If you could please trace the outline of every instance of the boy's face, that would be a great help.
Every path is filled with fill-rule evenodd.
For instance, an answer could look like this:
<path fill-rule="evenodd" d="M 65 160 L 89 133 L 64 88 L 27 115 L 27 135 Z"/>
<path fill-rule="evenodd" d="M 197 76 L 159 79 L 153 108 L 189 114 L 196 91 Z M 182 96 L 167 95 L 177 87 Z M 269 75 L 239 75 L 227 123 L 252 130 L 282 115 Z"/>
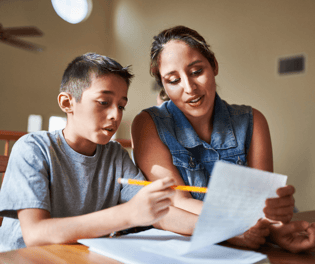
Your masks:
<path fill-rule="evenodd" d="M 72 100 L 72 105 L 71 124 L 71 128 L 67 128 L 69 132 L 71 130 L 72 140 L 78 143 L 82 146 L 86 145 L 87 148 L 97 144 L 107 144 L 118 128 L 120 124 L 123 115 L 123 111 L 127 103 L 127 97 L 128 87 L 124 79 L 117 75 L 111 74 L 110 74 L 96 78 L 92 78 L 91 86 L 83 92 L 80 102 L 76 102 L 74 98 Z"/>

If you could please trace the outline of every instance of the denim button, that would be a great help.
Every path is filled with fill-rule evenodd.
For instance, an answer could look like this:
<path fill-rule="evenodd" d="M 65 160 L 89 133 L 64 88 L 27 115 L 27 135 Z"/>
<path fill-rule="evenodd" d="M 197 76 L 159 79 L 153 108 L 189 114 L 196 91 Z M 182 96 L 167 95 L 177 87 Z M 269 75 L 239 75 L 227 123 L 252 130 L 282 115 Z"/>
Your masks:
<path fill-rule="evenodd" d="M 193 168 L 195 167 L 195 163 L 193 161 L 192 157 L 190 157 L 189 166 Z"/>
<path fill-rule="evenodd" d="M 242 165 L 242 162 L 239 156 L 237 162 L 238 165 Z"/>

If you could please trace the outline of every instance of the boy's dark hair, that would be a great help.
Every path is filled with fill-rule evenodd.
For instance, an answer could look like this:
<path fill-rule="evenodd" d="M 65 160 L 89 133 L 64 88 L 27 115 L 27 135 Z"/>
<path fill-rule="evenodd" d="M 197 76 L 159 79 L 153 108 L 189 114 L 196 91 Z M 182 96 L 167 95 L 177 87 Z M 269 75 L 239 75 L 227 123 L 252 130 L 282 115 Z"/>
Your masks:
<path fill-rule="evenodd" d="M 63 75 L 61 84 L 60 88 L 60 92 L 68 92 L 75 98 L 76 102 L 80 102 L 82 94 L 85 90 L 91 86 L 93 76 L 95 78 L 110 74 L 114 74 L 119 76 L 124 79 L 128 87 L 129 87 L 131 80 L 134 75 L 129 72 L 130 66 L 124 67 L 124 68 L 117 62 L 111 58 L 94 53 L 86 53 L 86 54 L 79 56 L 72 61 L 68 66 L 65 71 Z"/>
<path fill-rule="evenodd" d="M 150 67 L 150 71 L 151 75 L 155 77 L 157 83 L 162 89 L 160 96 L 162 100 L 170 100 L 165 92 L 162 84 L 161 77 L 158 67 L 160 54 L 163 50 L 165 44 L 172 40 L 176 40 L 185 42 L 189 46 L 198 50 L 209 62 L 214 71 L 217 66 L 215 57 L 213 52 L 210 47 L 202 36 L 196 31 L 190 28 L 183 26 L 176 26 L 171 28 L 166 29 L 161 32 L 156 36 L 154 36 L 151 48 L 150 56 L 151 60 Z"/>

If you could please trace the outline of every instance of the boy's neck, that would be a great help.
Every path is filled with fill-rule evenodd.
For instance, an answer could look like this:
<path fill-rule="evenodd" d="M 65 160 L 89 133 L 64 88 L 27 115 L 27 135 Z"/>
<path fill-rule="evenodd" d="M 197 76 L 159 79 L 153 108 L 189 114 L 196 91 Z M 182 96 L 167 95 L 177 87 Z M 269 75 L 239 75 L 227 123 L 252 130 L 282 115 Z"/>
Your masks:
<path fill-rule="evenodd" d="M 89 156 L 93 156 L 95 154 L 96 150 L 97 144 L 91 142 L 78 137 L 72 133 L 71 133 L 70 129 L 66 126 L 66 127 L 62 132 L 65 139 L 68 145 L 75 151 L 83 155 Z"/>

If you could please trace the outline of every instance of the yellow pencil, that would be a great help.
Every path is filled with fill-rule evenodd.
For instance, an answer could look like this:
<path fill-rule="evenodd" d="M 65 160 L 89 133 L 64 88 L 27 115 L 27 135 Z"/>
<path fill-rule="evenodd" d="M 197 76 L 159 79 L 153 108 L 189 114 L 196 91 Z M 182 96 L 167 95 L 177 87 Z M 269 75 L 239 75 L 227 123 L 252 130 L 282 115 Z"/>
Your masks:
<path fill-rule="evenodd" d="M 205 193 L 207 192 L 207 188 L 206 187 L 188 186 L 179 185 L 171 187 L 176 190 L 186 191 L 193 192 Z M 132 179 L 125 179 L 119 178 L 118 181 L 121 184 L 139 185 L 145 186 L 146 185 L 148 185 L 153 182 L 147 181 L 138 180 Z"/>

